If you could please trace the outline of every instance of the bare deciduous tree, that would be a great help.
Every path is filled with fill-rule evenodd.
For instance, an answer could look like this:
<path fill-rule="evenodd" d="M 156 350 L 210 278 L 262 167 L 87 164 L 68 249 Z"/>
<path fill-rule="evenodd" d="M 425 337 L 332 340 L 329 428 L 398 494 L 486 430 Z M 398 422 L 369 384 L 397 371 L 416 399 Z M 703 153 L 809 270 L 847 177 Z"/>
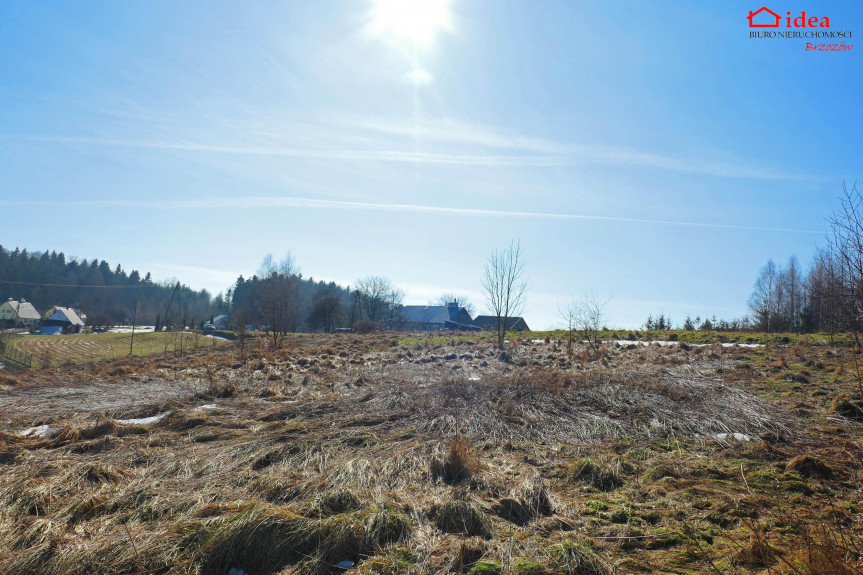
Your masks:
<path fill-rule="evenodd" d="M 771 330 L 771 320 L 775 315 L 775 293 L 778 280 L 778 273 L 775 264 L 771 258 L 760 271 L 754 287 L 752 295 L 750 296 L 749 305 L 756 323 L 763 331 L 768 332 Z"/>
<path fill-rule="evenodd" d="M 486 264 L 482 278 L 482 287 L 490 311 L 496 317 L 497 337 L 498 348 L 503 349 L 509 319 L 522 313 L 526 298 L 527 280 L 524 276 L 524 265 L 523 256 L 520 246 L 520 242 L 512 242 L 509 247 L 502 250 L 495 250 Z"/>
<path fill-rule="evenodd" d="M 573 352 L 573 345 L 576 337 L 585 342 L 590 352 L 595 358 L 598 354 L 602 344 L 601 337 L 601 331 L 606 319 L 605 309 L 609 300 L 600 298 L 596 293 L 586 293 L 581 298 L 573 299 L 565 308 L 559 308 L 559 313 L 567 332 L 567 353 L 571 356 Z"/>
<path fill-rule="evenodd" d="M 405 294 L 395 286 L 389 279 L 378 276 L 369 276 L 357 281 L 355 287 L 358 297 L 361 313 L 364 313 L 368 320 L 374 322 L 396 319 Z"/>
<path fill-rule="evenodd" d="M 831 232 L 829 239 L 829 248 L 836 265 L 835 281 L 839 296 L 847 323 L 845 327 L 850 330 L 856 347 L 852 352 L 854 360 L 857 380 L 861 395 L 863 395 L 863 382 L 857 357 L 857 350 L 860 346 L 859 335 L 863 326 L 863 199 L 855 183 L 850 190 L 844 184 L 841 209 L 830 218 Z"/>
<path fill-rule="evenodd" d="M 260 273 L 265 274 L 253 293 L 252 298 L 256 309 L 267 330 L 272 334 L 274 347 L 279 348 L 287 334 L 296 330 L 300 305 L 299 272 L 290 253 L 288 253 L 285 259 L 277 264 L 273 262 L 272 256 L 268 254 L 261 266 Z"/>
<path fill-rule="evenodd" d="M 836 281 L 849 313 L 847 328 L 856 333 L 860 333 L 861 323 L 863 323 L 863 201 L 855 183 L 849 191 L 844 185 L 841 209 L 830 218 L 831 232 L 829 239 L 829 250 L 836 264 Z"/>

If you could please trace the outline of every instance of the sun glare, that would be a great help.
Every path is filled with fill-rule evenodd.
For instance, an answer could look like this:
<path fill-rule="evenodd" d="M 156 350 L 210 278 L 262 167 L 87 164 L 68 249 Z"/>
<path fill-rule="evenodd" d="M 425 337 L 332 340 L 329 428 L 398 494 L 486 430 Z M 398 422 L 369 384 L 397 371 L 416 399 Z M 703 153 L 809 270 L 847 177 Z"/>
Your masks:
<path fill-rule="evenodd" d="M 377 33 L 390 36 L 398 40 L 409 41 L 416 46 L 428 45 L 434 40 L 436 33 L 440 30 L 451 29 L 451 13 L 449 8 L 450 0 L 376 0 L 372 24 Z"/>

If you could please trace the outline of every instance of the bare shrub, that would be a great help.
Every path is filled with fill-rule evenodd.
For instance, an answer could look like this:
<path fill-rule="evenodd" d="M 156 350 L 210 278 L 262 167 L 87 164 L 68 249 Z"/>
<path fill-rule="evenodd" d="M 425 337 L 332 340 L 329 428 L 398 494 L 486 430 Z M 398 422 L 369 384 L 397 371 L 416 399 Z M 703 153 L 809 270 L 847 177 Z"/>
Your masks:
<path fill-rule="evenodd" d="M 605 310 L 608 300 L 604 300 L 595 294 L 584 294 L 581 298 L 572 300 L 565 308 L 559 308 L 559 314 L 567 331 L 567 352 L 570 357 L 573 353 L 573 344 L 576 338 L 584 342 L 589 356 L 599 357 L 602 344 L 601 337 L 602 326 L 605 322 Z"/>
<path fill-rule="evenodd" d="M 442 459 L 437 456 L 433 456 L 430 463 L 430 471 L 433 478 L 441 478 L 444 482 L 452 484 L 468 479 L 477 473 L 479 469 L 478 459 L 473 452 L 469 438 L 462 435 L 457 435 L 450 442 L 446 457 Z"/>

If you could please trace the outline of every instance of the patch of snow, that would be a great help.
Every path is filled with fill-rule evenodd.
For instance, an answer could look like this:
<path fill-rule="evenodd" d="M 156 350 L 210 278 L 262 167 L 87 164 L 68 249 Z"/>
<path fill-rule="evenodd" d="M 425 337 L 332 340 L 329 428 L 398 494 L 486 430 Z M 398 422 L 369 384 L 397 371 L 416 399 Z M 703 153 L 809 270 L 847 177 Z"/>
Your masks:
<path fill-rule="evenodd" d="M 119 326 L 117 327 L 110 328 L 106 331 L 109 333 L 132 333 L 132 326 Z M 135 333 L 146 332 L 152 332 L 155 330 L 155 326 L 134 326 Z"/>
<path fill-rule="evenodd" d="M 467 380 L 468 379 L 470 381 L 478 381 L 482 378 L 480 376 L 476 375 L 471 375 L 473 376 L 468 376 Z"/>
<path fill-rule="evenodd" d="M 628 345 L 637 345 L 648 346 L 655 343 L 660 346 L 670 346 L 677 345 L 679 342 L 671 341 L 649 341 L 633 340 L 616 340 L 613 342 L 621 346 Z"/>
<path fill-rule="evenodd" d="M 126 419 L 116 420 L 118 424 L 125 425 L 145 425 L 155 423 L 159 421 L 165 417 L 169 413 L 162 413 L 153 416 L 141 418 Z"/>
<path fill-rule="evenodd" d="M 20 432 L 19 435 L 23 437 L 45 437 L 49 435 L 51 431 L 50 427 L 46 424 L 42 425 L 29 428 Z"/>
<path fill-rule="evenodd" d="M 736 441 L 747 442 L 751 441 L 751 437 L 749 435 L 740 433 L 734 433 L 730 434 L 726 433 L 720 433 L 715 435 L 714 434 L 714 438 L 721 442 L 726 440 L 732 439 Z"/>
<path fill-rule="evenodd" d="M 630 345 L 639 345 L 648 346 L 652 344 L 656 344 L 659 346 L 672 346 L 679 345 L 680 342 L 676 341 L 669 341 L 661 340 L 653 341 L 629 340 L 616 340 L 613 342 L 621 346 Z M 737 347 L 748 348 L 755 348 L 764 347 L 764 344 L 750 343 L 743 343 L 725 342 L 720 345 L 725 348 Z M 701 343 L 699 344 L 687 344 L 691 347 L 709 347 L 717 344 Z"/>
<path fill-rule="evenodd" d="M 205 404 L 194 408 L 194 411 L 200 411 L 217 409 L 219 407 L 215 404 Z"/>
<path fill-rule="evenodd" d="M 208 333 L 205 337 L 224 341 L 228 341 L 227 338 L 213 335 L 209 334 Z"/>

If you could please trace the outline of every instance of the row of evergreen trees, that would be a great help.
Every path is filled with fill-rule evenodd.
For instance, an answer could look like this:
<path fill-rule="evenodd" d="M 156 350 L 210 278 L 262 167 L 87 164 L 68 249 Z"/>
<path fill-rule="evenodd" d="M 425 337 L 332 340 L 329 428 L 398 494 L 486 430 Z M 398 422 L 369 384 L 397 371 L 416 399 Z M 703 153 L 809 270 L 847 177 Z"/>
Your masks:
<path fill-rule="evenodd" d="M 648 331 L 678 330 L 691 331 L 748 331 L 754 329 L 751 320 L 747 317 L 730 320 L 719 318 L 715 316 L 702 318 L 700 316 L 692 317 L 687 315 L 681 324 L 675 326 L 670 316 L 661 313 L 657 316 L 649 315 L 642 328 Z"/>
<path fill-rule="evenodd" d="M 214 298 L 205 290 L 196 291 L 182 285 L 168 310 L 177 281 L 155 282 L 149 272 L 142 276 L 136 269 L 128 273 L 119 265 L 113 268 L 104 260 L 87 260 L 68 257 L 62 252 L 50 251 L 31 253 L 24 249 L 9 250 L 0 245 L 0 303 L 10 298 L 28 300 L 42 313 L 54 306 L 70 307 L 86 313 L 88 326 L 106 326 L 131 323 L 137 306 L 136 322 L 140 325 L 146 324 L 153 325 L 158 321 L 163 325 L 194 325 L 210 319 L 213 315 L 227 311 L 227 304 L 221 296 Z"/>
<path fill-rule="evenodd" d="M 156 282 L 148 272 L 142 277 L 137 269 L 127 273 L 120 264 L 113 268 L 107 261 L 78 259 L 59 252 L 29 252 L 25 249 L 9 250 L 0 245 L 0 301 L 27 299 L 42 313 L 53 306 L 69 307 L 85 312 L 89 326 L 108 326 L 131 323 L 134 316 L 137 324 L 174 327 L 200 325 L 223 313 L 232 313 L 246 324 L 275 329 L 283 334 L 300 331 L 331 331 L 367 319 L 376 320 L 375 311 L 399 308 L 402 295 L 387 279 L 374 277 L 359 280 L 354 290 L 332 283 L 303 278 L 290 256 L 281 262 L 274 262 L 271 256 L 266 257 L 258 273 L 246 280 L 242 275 L 224 296 L 220 293 L 214 297 L 206 290 L 195 291 L 182 284 L 175 294 L 176 280 Z"/>

